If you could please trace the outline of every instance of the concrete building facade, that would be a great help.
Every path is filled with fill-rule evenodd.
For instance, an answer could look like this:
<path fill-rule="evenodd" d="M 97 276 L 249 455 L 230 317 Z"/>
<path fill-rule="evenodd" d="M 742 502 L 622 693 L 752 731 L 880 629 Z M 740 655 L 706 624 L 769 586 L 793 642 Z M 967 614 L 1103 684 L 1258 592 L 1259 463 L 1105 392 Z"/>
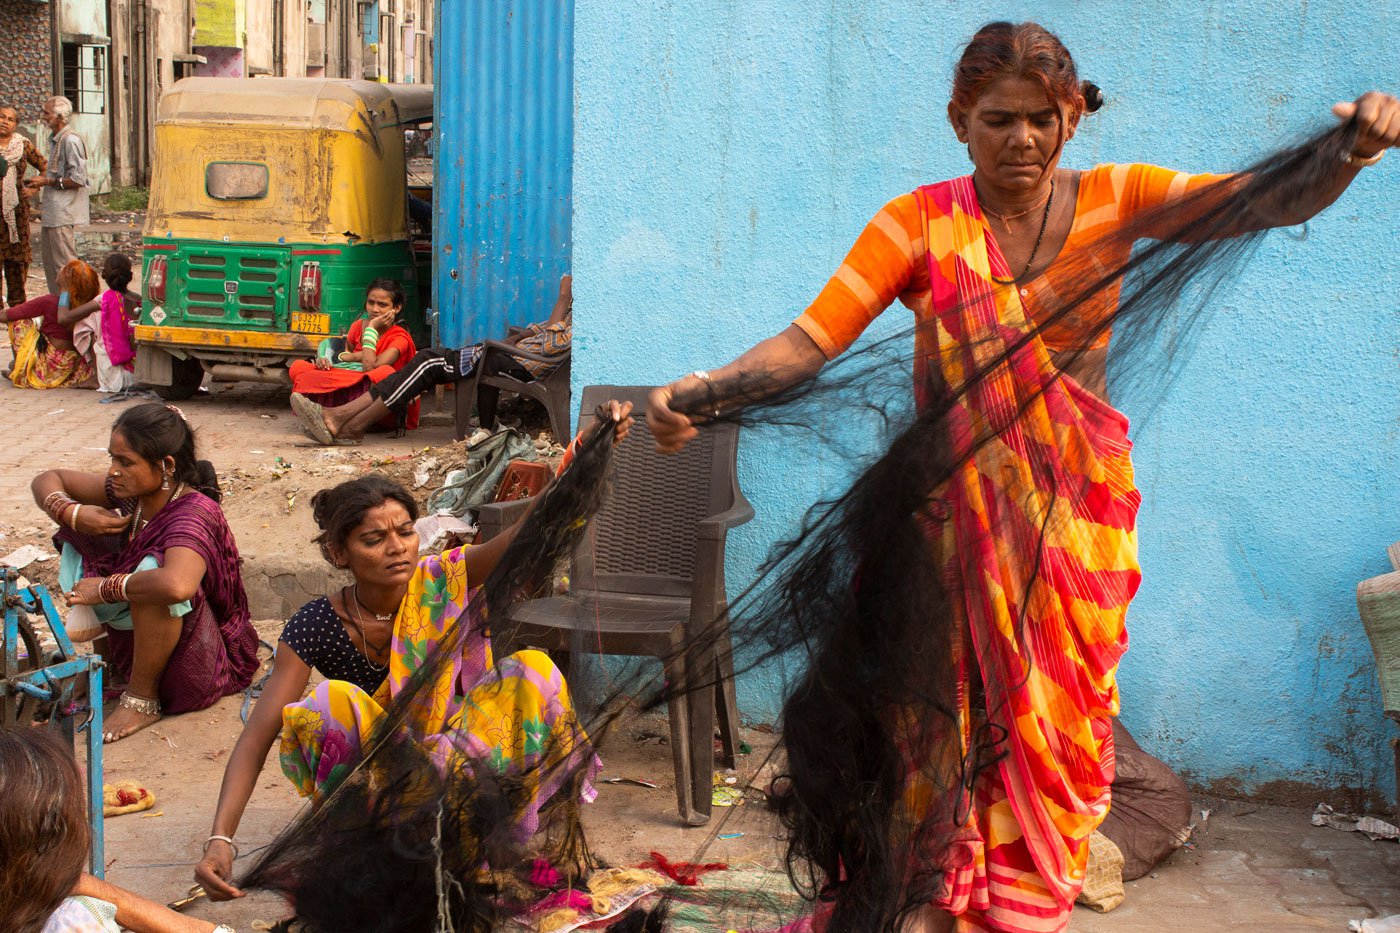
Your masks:
<path fill-rule="evenodd" d="M 326 76 L 408 83 L 432 81 L 433 0 L 65 0 L 0 0 L 0 42 L 7 51 L 7 66 L 0 75 L 0 100 L 18 107 L 23 132 L 46 147 L 47 132 L 38 121 L 44 99 L 57 93 L 72 99 L 75 109 L 74 126 L 88 144 L 93 193 L 107 192 L 112 185 L 145 184 L 150 178 L 153 125 L 161 93 L 185 76 Z"/>
<path fill-rule="evenodd" d="M 6 49 L 7 67 L 0 71 L 0 103 L 15 107 L 19 114 L 22 133 L 33 139 L 39 124 L 39 114 L 44 100 L 53 93 L 53 57 L 50 8 L 46 5 L 29 0 L 0 0 L 0 47 Z"/>
<path fill-rule="evenodd" d="M 419 83 L 431 82 L 432 4 L 426 0 L 381 0 L 367 4 L 357 0 L 108 0 L 112 9 L 111 68 L 114 97 L 110 136 L 117 141 L 112 153 L 112 174 L 118 185 L 148 182 L 152 165 L 151 141 L 159 95 L 177 80 L 189 76 L 250 77 L 336 77 Z M 63 0 L 66 4 L 98 0 Z"/>
<path fill-rule="evenodd" d="M 110 149 L 112 140 L 110 89 L 111 82 L 107 6 L 105 0 L 62 0 L 53 4 L 39 0 L 0 0 L 0 46 L 6 50 L 6 67 L 0 75 L 0 102 L 17 108 L 21 132 L 47 153 L 49 133 L 39 120 L 44 101 L 55 94 L 68 97 L 74 104 L 73 127 L 88 144 L 91 190 L 101 193 L 110 188 Z"/>

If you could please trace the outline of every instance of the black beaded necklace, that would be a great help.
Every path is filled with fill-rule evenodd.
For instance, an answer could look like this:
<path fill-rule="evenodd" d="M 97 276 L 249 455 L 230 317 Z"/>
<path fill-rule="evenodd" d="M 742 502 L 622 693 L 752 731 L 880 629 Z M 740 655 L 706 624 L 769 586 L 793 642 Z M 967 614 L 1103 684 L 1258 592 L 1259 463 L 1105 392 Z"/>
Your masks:
<path fill-rule="evenodd" d="M 1042 243 L 1048 224 L 1048 218 L 1053 202 L 1055 187 L 1052 179 L 1049 195 L 1046 201 L 1041 223 L 1037 237 L 1030 256 L 1020 274 L 1009 280 L 1004 280 L 992 277 L 993 282 L 1004 285 L 1013 285 L 1026 275 L 1034 262 Z"/>

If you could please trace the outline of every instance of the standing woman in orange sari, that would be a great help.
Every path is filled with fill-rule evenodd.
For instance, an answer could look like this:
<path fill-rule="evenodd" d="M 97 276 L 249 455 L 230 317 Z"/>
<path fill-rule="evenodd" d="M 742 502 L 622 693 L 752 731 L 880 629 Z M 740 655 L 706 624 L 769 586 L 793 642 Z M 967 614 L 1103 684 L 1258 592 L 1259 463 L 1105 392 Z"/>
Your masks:
<path fill-rule="evenodd" d="M 702 422 L 670 408 L 671 399 L 704 398 L 714 414 L 749 397 L 755 383 L 774 391 L 806 381 L 849 346 L 897 298 L 915 313 L 915 396 L 920 409 L 937 399 L 954 399 L 943 422 L 959 462 L 928 508 L 928 534 L 959 631 L 950 664 L 958 684 L 957 726 L 966 762 L 970 736 L 989 723 L 1005 731 L 996 762 L 977 770 L 936 869 L 941 891 L 901 928 L 906 931 L 991 930 L 1011 933 L 1063 931 L 1084 878 L 1090 835 L 1107 813 L 1113 770 L 1112 717 L 1118 714 L 1117 665 L 1128 644 L 1123 617 L 1139 582 L 1134 521 L 1140 497 L 1133 483 L 1126 419 L 1107 399 L 1108 325 L 1118 305 L 1119 282 L 1081 302 L 1064 300 L 1093 273 L 1122 268 L 1132 244 L 1113 234 L 1215 181 L 1225 193 L 1235 184 L 1225 176 L 1189 175 L 1143 164 L 1102 165 L 1086 170 L 1062 168 L 1059 159 L 1087 109 L 1097 109 L 1100 93 L 1080 80 L 1064 44 L 1037 23 L 985 25 L 968 44 L 956 69 L 948 118 L 975 165 L 974 173 L 896 197 L 877 213 L 814 303 L 790 326 L 720 369 L 694 373 L 653 392 L 647 418 L 660 450 L 673 452 L 692 440 Z M 1314 203 L 1294 205 L 1280 223 L 1300 223 L 1335 200 L 1360 171 L 1400 141 L 1400 102 L 1374 91 L 1333 111 L 1357 124 L 1356 144 Z M 917 771 L 908 777 L 906 799 L 921 800 Z"/>
<path fill-rule="evenodd" d="M 377 278 L 367 286 L 364 315 L 352 324 L 346 336 L 346 349 L 335 358 L 320 356 L 311 361 L 297 360 L 288 368 L 294 392 L 306 396 L 324 407 L 335 407 L 347 404 L 367 391 L 369 386 L 379 382 L 406 366 L 417 352 L 416 345 L 408 331 L 397 322 L 405 303 L 405 293 L 399 282 L 386 278 Z M 413 429 L 418 426 L 419 406 L 416 399 L 406 411 L 401 425 L 391 415 L 381 427 Z"/>

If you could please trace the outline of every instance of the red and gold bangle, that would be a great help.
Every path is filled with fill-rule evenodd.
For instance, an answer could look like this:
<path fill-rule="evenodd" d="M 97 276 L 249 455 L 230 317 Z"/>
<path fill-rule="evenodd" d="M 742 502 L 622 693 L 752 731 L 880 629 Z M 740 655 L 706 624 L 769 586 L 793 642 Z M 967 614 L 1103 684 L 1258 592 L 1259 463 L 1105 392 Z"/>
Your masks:
<path fill-rule="evenodd" d="M 59 491 L 51 494 L 44 501 L 43 509 L 56 524 L 67 524 L 63 519 L 64 514 L 70 506 L 75 505 L 76 501 L 63 492 Z"/>
<path fill-rule="evenodd" d="M 126 601 L 126 583 L 131 574 L 115 574 L 104 578 L 99 585 L 99 599 L 104 603 L 117 603 Z"/>

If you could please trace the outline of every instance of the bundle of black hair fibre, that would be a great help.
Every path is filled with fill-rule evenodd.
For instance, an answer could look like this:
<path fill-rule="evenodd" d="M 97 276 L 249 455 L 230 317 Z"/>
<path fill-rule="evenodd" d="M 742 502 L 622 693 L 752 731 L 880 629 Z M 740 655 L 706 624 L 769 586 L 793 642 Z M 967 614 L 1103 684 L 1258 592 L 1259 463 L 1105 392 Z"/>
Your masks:
<path fill-rule="evenodd" d="M 759 573 L 730 606 L 730 626 L 740 673 L 780 659 L 801 669 L 786 694 L 781 723 L 785 791 L 776 798 L 791 879 L 816 905 L 827 931 L 885 933 L 938 896 L 952 847 L 967 820 L 974 786 L 1006 753 L 1007 722 L 984 704 L 966 750 L 958 728 L 963 682 L 953 664 L 961 638 L 955 591 L 929 539 L 930 509 L 954 474 L 1037 400 L 1024 397 L 956 442 L 947 418 L 956 405 L 1004 367 L 1017 365 L 1037 337 L 1122 280 L 1117 312 L 1098 326 L 1113 329 L 1115 391 L 1127 381 L 1159 386 L 1184 357 L 1216 288 L 1239 270 L 1268 228 L 1299 220 L 1333 188 L 1356 131 L 1349 123 L 1271 155 L 1245 171 L 1134 218 L 1097 245 L 1137 244 L 1126 262 L 1105 266 L 1086 248 L 1057 307 L 1023 337 L 1000 347 L 957 384 L 929 383 L 920 408 L 912 397 L 914 329 L 873 342 L 832 362 L 816 380 L 790 386 L 781 374 L 757 374 L 672 402 L 675 409 L 751 426 L 801 426 L 819 439 L 828 420 L 871 411 L 881 432 L 878 450 L 849 488 L 814 504 L 793 536 L 774 546 Z M 502 774 L 466 763 L 443 776 L 423 758 L 405 715 L 439 664 L 450 663 L 470 625 L 509 618 L 513 603 L 533 596 L 575 544 L 606 492 L 613 430 L 602 418 L 568 471 L 546 492 L 493 575 L 471 598 L 474 604 L 390 708 L 358 768 L 326 801 L 294 822 L 239 883 L 283 891 L 312 930 L 485 931 L 519 905 L 499 881 L 527 856 L 507 832 L 529 786 L 537 780 L 579 782 L 583 776 Z M 674 692 L 710 689 L 709 673 L 677 682 L 618 680 L 596 710 L 579 712 L 586 730 L 597 738 L 617 719 L 616 694 L 628 693 L 660 708 Z M 556 814 L 569 842 L 554 858 L 584 868 L 590 864 L 574 812 Z M 1040 531 L 1073 509 L 1083 489 L 1069 488 L 1060 500 L 1017 519 Z M 1018 606 L 1033 603 L 1041 553 L 1023 533 L 1016 543 L 1032 568 Z M 665 904 L 650 916 L 638 910 L 624 920 L 633 930 L 661 929 Z M 1032 470 L 1054 472 L 1058 451 L 1047 446 L 1027 452 Z M 700 626 L 683 652 L 716 650 L 714 626 Z M 576 812 L 577 794 L 560 793 L 558 808 Z M 917 807 L 907 797 L 912 783 L 924 788 Z M 970 703 L 985 703 L 975 684 Z"/>

